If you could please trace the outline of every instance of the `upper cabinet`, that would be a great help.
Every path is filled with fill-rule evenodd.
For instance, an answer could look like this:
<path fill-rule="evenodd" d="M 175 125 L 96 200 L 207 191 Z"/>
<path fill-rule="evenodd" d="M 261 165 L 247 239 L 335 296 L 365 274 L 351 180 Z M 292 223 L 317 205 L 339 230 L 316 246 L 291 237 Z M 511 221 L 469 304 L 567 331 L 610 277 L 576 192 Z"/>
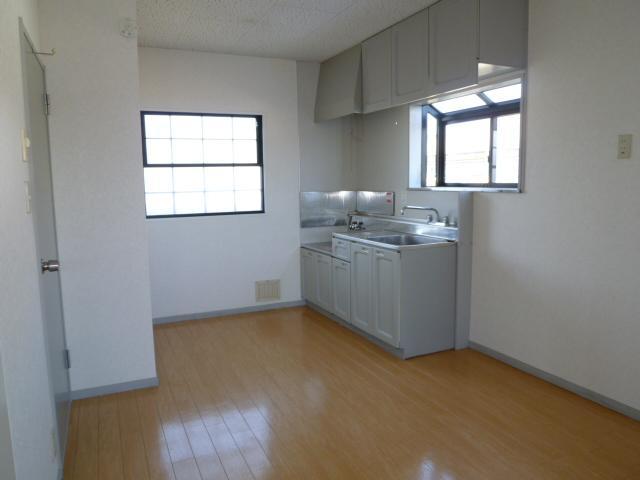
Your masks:
<path fill-rule="evenodd" d="M 527 63 L 528 7 L 528 0 L 480 0 L 479 7 L 479 63 L 520 68 L 525 68 Z"/>
<path fill-rule="evenodd" d="M 320 68 L 316 98 L 315 113 L 315 121 L 329 120 L 345 116 L 350 114 L 362 112 L 362 96 L 361 45 L 357 45 L 322 63 Z"/>
<path fill-rule="evenodd" d="M 429 33 L 430 95 L 441 93 L 476 84 L 478 79 L 478 0 L 442 0 L 429 8 Z"/>
<path fill-rule="evenodd" d="M 362 43 L 363 101 L 363 109 L 364 113 L 368 113 L 390 107 L 392 103 L 391 101 L 392 81 L 391 77 L 392 67 L 392 29 L 387 29 Z"/>
<path fill-rule="evenodd" d="M 428 40 L 428 11 L 425 9 L 397 24 L 392 27 L 392 104 L 397 105 L 427 97 L 429 93 Z"/>
<path fill-rule="evenodd" d="M 362 65 L 361 75 L 353 66 L 360 65 L 360 51 L 348 51 L 322 64 L 316 106 L 316 119 L 328 119 L 360 111 L 354 102 L 354 78 L 362 79 L 362 112 L 368 113 L 438 95 L 477 84 L 480 78 L 527 67 L 528 0 L 441 0 L 436 3 L 363 42 L 361 47 Z"/>

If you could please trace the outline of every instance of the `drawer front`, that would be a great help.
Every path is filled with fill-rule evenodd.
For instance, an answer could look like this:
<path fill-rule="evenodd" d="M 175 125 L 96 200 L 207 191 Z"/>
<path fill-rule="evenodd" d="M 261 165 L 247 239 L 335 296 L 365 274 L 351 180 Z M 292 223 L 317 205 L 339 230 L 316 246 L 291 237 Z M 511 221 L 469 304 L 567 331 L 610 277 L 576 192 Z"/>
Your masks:
<path fill-rule="evenodd" d="M 341 239 L 333 238 L 332 243 L 332 248 L 333 256 L 350 262 L 351 254 L 351 242 Z"/>

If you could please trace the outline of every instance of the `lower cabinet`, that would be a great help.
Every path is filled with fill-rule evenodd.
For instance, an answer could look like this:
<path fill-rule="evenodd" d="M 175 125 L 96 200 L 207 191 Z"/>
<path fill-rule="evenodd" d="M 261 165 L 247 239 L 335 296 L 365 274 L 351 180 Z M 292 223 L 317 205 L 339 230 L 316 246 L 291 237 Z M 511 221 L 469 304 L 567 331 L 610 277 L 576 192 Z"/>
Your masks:
<path fill-rule="evenodd" d="M 371 314 L 372 306 L 372 274 L 372 248 L 353 243 L 351 250 L 351 323 L 357 327 L 369 333 L 373 333 L 373 318 Z"/>
<path fill-rule="evenodd" d="M 306 249 L 301 249 L 301 259 L 302 281 L 302 294 L 303 298 L 313 303 L 317 303 L 318 293 L 318 283 L 316 269 L 316 261 L 315 254 L 313 251 Z"/>
<path fill-rule="evenodd" d="M 349 262 L 334 258 L 332 260 L 332 273 L 333 295 L 333 313 L 346 322 L 350 322 L 350 288 L 351 266 Z"/>
<path fill-rule="evenodd" d="M 302 297 L 310 302 L 315 304 L 329 312 L 335 313 L 334 298 L 335 290 L 333 284 L 333 258 L 328 255 L 303 248 L 300 252 L 300 256 L 302 264 Z M 347 321 L 348 317 L 343 317 L 344 299 L 340 296 L 340 313 L 335 314 Z M 345 312 L 349 311 L 347 306 Z"/>
<path fill-rule="evenodd" d="M 317 305 L 326 310 L 333 313 L 333 299 L 332 276 L 332 256 L 318 253 L 314 253 L 315 257 L 315 263 L 317 278 L 317 294 L 316 301 Z"/>
<path fill-rule="evenodd" d="M 400 253 L 375 248 L 372 258 L 373 265 L 372 272 L 372 306 L 373 328 L 372 334 L 381 340 L 395 347 L 399 346 L 399 304 L 400 294 L 399 290 L 400 282 Z"/>

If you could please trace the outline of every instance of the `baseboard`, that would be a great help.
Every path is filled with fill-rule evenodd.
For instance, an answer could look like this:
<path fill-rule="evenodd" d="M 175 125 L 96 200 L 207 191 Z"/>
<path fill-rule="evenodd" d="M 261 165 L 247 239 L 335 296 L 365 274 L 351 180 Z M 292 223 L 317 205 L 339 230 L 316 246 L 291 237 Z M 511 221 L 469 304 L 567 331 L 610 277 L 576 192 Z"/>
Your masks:
<path fill-rule="evenodd" d="M 154 387 L 159 385 L 158 377 L 153 377 L 144 379 L 97 387 L 79 390 L 77 390 L 70 392 L 70 396 L 71 400 L 77 400 L 111 394 L 140 389 Z"/>
<path fill-rule="evenodd" d="M 154 318 L 152 324 L 157 325 L 192 320 L 197 320 L 238 314 L 264 311 L 301 306 L 305 305 L 305 301 L 299 300 L 301 301 L 283 302 L 271 303 L 262 305 L 258 305 L 238 308 L 196 313 Z"/>
<path fill-rule="evenodd" d="M 636 420 L 640 420 L 640 410 L 589 389 L 537 368 L 519 360 L 482 345 L 470 340 L 469 347 L 509 365 L 578 395 L 631 418 Z"/>

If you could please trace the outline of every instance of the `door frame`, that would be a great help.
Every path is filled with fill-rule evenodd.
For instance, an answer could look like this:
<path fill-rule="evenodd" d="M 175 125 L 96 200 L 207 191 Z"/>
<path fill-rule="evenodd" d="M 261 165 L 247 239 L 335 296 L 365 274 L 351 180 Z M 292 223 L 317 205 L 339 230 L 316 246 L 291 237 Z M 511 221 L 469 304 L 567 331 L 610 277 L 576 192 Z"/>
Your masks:
<path fill-rule="evenodd" d="M 28 94 L 29 95 L 27 63 L 27 55 L 33 54 L 42 70 L 44 89 L 47 93 L 46 72 L 46 67 L 35 52 L 38 51 L 21 17 L 19 17 L 19 34 L 20 56 L 23 90 L 24 114 L 24 128 L 30 135 L 31 119 Z M 47 327 L 45 323 L 46 317 L 42 304 L 42 296 L 39 283 L 38 288 L 38 297 L 40 301 L 41 321 L 45 342 L 46 365 L 51 409 L 57 444 L 59 467 L 62 469 L 66 452 L 69 418 L 67 418 L 67 432 L 63 443 L 58 426 L 57 411 L 54 387 L 49 364 L 51 358 L 49 344 L 47 340 Z M 56 248 L 59 256 L 59 249 L 55 208 L 55 200 L 53 182 L 53 171 L 50 139 L 51 139 L 49 122 L 47 117 L 46 124 L 46 129 L 48 145 L 53 217 L 53 225 L 56 242 Z M 59 286 L 60 305 L 62 320 L 62 332 L 65 348 L 68 348 L 62 291 L 63 287 L 62 275 L 59 275 Z M 26 163 L 30 185 L 34 174 L 35 165 L 30 157 Z M 67 400 L 69 404 L 69 416 L 71 408 L 71 385 L 69 367 L 65 372 L 69 388 Z M 40 276 L 40 261 L 38 257 L 37 240 L 34 260 L 36 275 Z M 36 236 L 35 219 L 31 211 L 31 219 L 34 229 L 34 237 Z M 28 54 L 23 48 L 23 39 L 31 50 Z"/>

